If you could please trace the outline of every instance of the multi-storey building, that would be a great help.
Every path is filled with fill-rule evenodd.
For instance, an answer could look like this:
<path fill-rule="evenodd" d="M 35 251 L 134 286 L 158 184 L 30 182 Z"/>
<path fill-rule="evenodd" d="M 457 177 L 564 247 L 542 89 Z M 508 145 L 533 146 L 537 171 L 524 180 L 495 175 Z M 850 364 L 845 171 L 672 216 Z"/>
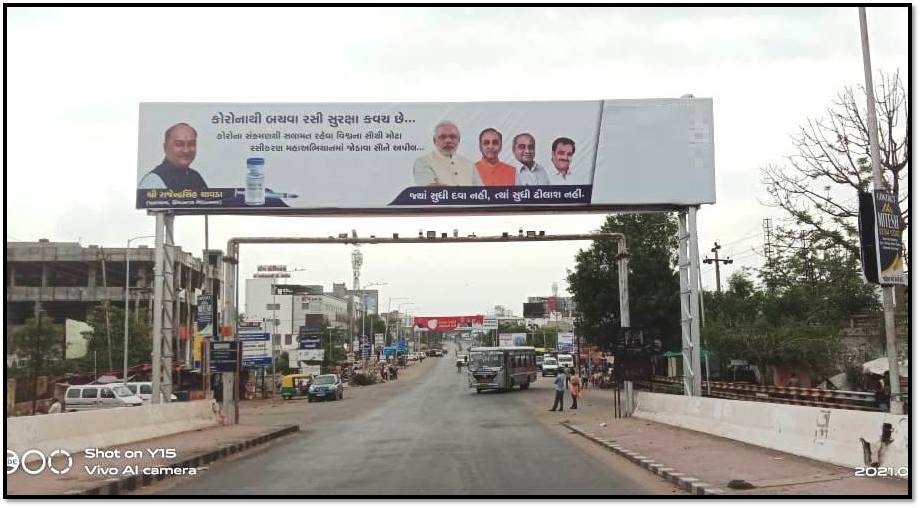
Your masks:
<path fill-rule="evenodd" d="M 10 337 L 15 330 L 40 312 L 55 323 L 64 325 L 67 319 L 89 321 L 95 307 L 106 301 L 113 307 L 124 308 L 126 299 L 126 260 L 130 271 L 128 283 L 128 311 L 153 310 L 154 249 L 144 245 L 132 248 L 118 247 L 83 246 L 76 242 L 51 242 L 45 238 L 36 242 L 6 242 L 6 336 Z M 176 319 L 176 361 L 191 362 L 190 333 L 195 321 L 198 296 L 206 283 L 206 276 L 221 281 L 222 270 L 211 266 L 174 246 L 176 252 L 173 273 L 176 292 L 174 315 Z M 220 256 L 212 261 L 220 265 Z"/>
<path fill-rule="evenodd" d="M 349 322 L 349 307 L 350 301 L 359 314 L 364 311 L 360 299 L 347 291 L 340 296 L 333 292 L 324 292 L 323 285 L 293 285 L 269 278 L 254 278 L 246 280 L 245 316 L 249 320 L 264 321 L 266 325 L 265 330 L 272 334 L 277 349 L 294 349 L 298 348 L 297 337 L 300 327 L 306 324 L 306 314 L 322 314 L 331 327 L 346 330 Z"/>

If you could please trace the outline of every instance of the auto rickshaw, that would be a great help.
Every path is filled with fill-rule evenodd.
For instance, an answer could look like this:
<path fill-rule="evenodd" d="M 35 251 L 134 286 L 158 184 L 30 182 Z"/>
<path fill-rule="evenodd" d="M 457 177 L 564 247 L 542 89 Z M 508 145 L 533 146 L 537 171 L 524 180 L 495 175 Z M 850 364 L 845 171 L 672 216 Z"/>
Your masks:
<path fill-rule="evenodd" d="M 289 400 L 296 396 L 307 396 L 310 385 L 313 379 L 313 374 L 291 374 L 283 376 L 281 383 L 281 394 L 284 399 Z"/>

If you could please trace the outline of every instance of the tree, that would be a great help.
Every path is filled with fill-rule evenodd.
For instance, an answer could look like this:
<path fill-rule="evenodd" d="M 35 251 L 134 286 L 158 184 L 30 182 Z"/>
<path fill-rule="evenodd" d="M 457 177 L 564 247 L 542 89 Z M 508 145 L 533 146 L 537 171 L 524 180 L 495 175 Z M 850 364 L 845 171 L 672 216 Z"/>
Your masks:
<path fill-rule="evenodd" d="M 64 361 L 65 342 L 63 326 L 54 324 L 50 318 L 40 315 L 39 319 L 33 318 L 27 319 L 24 325 L 12 334 L 12 340 L 10 344 L 11 352 L 20 358 L 27 359 L 26 369 L 7 369 L 7 376 L 22 379 L 27 377 L 59 374 L 65 372 Z"/>
<path fill-rule="evenodd" d="M 770 197 L 769 205 L 781 208 L 796 222 L 792 227 L 783 228 L 778 240 L 792 246 L 803 230 L 815 241 L 825 241 L 849 251 L 856 256 L 859 252 L 857 237 L 857 191 L 867 191 L 872 182 L 865 88 L 845 87 L 827 109 L 824 117 L 807 120 L 792 137 L 794 151 L 787 159 L 788 165 L 762 167 L 762 178 Z M 907 94 L 899 73 L 886 76 L 881 73 L 875 92 L 882 173 L 889 187 L 899 198 L 902 216 L 902 231 L 908 230 L 908 165 L 909 151 Z"/>
<path fill-rule="evenodd" d="M 621 233 L 625 235 L 629 260 L 629 306 L 632 326 L 646 328 L 648 338 L 659 338 L 667 349 L 680 347 L 679 286 L 677 270 L 678 229 L 677 218 L 674 214 L 652 213 L 648 214 L 625 214 L 608 216 L 600 232 Z M 620 327 L 619 292 L 617 261 L 617 249 L 615 240 L 606 238 L 593 241 L 590 248 L 577 252 L 575 269 L 568 271 L 567 281 L 576 304 L 578 316 L 576 332 L 593 343 L 600 343 L 614 336 Z"/>
<path fill-rule="evenodd" d="M 93 329 L 83 334 L 87 341 L 87 355 L 82 358 L 73 360 L 68 364 L 74 371 L 89 372 L 93 371 L 93 353 L 97 352 L 97 369 L 101 371 L 106 365 L 103 359 L 108 357 L 109 351 L 109 343 L 106 336 L 105 302 L 96 306 L 93 310 L 88 323 Z M 153 344 L 151 336 L 150 319 L 147 309 L 139 309 L 136 319 L 134 311 L 128 313 L 128 366 L 151 362 Z M 124 339 L 124 309 L 117 307 L 109 306 L 109 321 L 112 325 L 119 324 L 111 330 L 111 355 L 114 362 L 113 369 L 120 373 L 123 365 Z"/>
<path fill-rule="evenodd" d="M 860 279 L 857 260 L 850 251 L 827 242 L 797 251 L 784 251 L 776 261 L 760 269 L 761 280 L 770 282 L 757 287 L 748 272 L 738 271 L 730 277 L 727 291 L 723 293 L 704 292 L 707 321 L 702 329 L 703 347 L 716 353 L 724 360 L 735 358 L 745 359 L 763 369 L 768 366 L 806 367 L 822 375 L 831 375 L 839 370 L 843 347 L 841 337 L 847 318 L 854 314 L 870 312 L 879 309 L 874 288 Z"/>

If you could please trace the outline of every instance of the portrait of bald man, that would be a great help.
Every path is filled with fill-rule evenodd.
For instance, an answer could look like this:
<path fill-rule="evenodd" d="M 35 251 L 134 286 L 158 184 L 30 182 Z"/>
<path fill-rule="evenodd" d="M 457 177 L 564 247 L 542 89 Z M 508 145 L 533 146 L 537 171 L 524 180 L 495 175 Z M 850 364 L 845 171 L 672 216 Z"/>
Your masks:
<path fill-rule="evenodd" d="M 163 147 L 164 153 L 164 158 L 160 165 L 147 173 L 141 180 L 138 189 L 167 189 L 176 191 L 189 190 L 200 190 L 207 189 L 207 185 L 199 173 L 190 167 L 197 154 L 197 131 L 187 123 L 177 123 L 168 128 L 165 132 Z"/>

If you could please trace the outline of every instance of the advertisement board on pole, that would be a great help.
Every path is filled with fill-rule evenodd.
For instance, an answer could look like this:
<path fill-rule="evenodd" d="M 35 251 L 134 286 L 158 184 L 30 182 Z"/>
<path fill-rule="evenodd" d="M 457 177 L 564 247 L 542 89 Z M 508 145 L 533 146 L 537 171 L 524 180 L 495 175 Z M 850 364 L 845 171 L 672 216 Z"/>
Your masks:
<path fill-rule="evenodd" d="M 703 98 L 518 102 L 420 103 L 141 103 L 139 114 L 136 208 L 200 213 L 311 214 L 337 212 L 397 214 L 413 211 L 454 214 L 461 210 L 502 213 L 542 210 L 612 210 L 640 205 L 668 207 L 715 203 L 715 183 L 712 100 Z M 487 159 L 479 150 L 481 134 L 502 141 L 497 157 Z M 170 139 L 195 147 L 177 155 L 164 149 Z M 518 140 L 531 151 L 512 150 Z"/>
<path fill-rule="evenodd" d="M 513 334 L 509 333 L 499 333 L 498 336 L 498 346 L 502 347 L 513 346 Z"/>
<path fill-rule="evenodd" d="M 219 342 L 214 342 L 210 344 L 209 359 L 209 363 L 210 367 L 213 372 L 234 372 L 237 370 L 238 352 L 238 346 L 239 342 L 235 341 L 221 341 Z"/>
<path fill-rule="evenodd" d="M 559 332 L 557 339 L 557 348 L 559 351 L 572 352 L 574 351 L 574 334 L 570 332 Z"/>
<path fill-rule="evenodd" d="M 210 323 L 212 322 L 213 304 L 213 298 L 210 293 L 204 292 L 197 297 L 196 320 L 200 330 Z"/>
<path fill-rule="evenodd" d="M 883 190 L 875 190 L 871 193 L 859 193 L 859 208 L 858 221 L 862 263 L 864 279 L 872 283 L 887 285 L 905 285 L 903 252 L 900 208 L 896 194 Z"/>

